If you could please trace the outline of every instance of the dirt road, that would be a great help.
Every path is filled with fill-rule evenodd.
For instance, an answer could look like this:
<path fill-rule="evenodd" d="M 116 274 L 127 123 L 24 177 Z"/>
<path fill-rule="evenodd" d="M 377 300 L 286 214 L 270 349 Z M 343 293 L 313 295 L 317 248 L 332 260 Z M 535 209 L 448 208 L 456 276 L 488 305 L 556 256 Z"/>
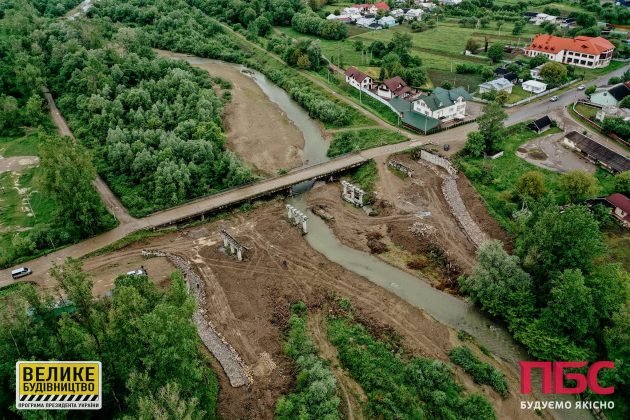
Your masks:
<path fill-rule="evenodd" d="M 208 63 L 185 54 L 180 54 L 162 50 L 154 50 L 160 57 L 180 59 L 189 62 L 192 66 L 206 70 L 211 76 L 232 82 L 231 97 L 225 109 L 223 120 L 226 127 L 227 147 L 233 151 L 257 172 L 275 175 L 279 169 L 292 169 L 303 165 L 304 136 L 279 107 L 269 99 L 252 78 L 240 72 L 236 65 L 215 61 Z"/>
<path fill-rule="evenodd" d="M 122 204 L 105 183 L 100 176 L 97 176 L 93 183 L 103 202 L 109 211 L 116 217 L 120 224 L 125 224 L 136 220 L 130 215 Z M 46 87 L 43 90 L 49 106 L 51 116 L 55 124 L 58 128 L 59 134 L 63 136 L 67 136 L 76 141 L 74 136 L 63 117 L 60 113 L 55 103 L 54 99 Z"/>
<path fill-rule="evenodd" d="M 404 345 L 414 354 L 446 360 L 448 351 L 459 342 L 456 333 L 391 293 L 330 261 L 310 247 L 297 228 L 285 221 L 285 209 L 282 201 L 274 201 L 247 213 L 237 213 L 231 219 L 219 221 L 144 241 L 119 251 L 88 259 L 84 267 L 99 278 L 93 292 L 100 295 L 112 286 L 115 275 L 140 264 L 146 265 L 152 278 L 165 279 L 173 268 L 159 259 L 139 260 L 141 249 L 160 249 L 183 257 L 195 268 L 206 284 L 207 316 L 252 370 L 253 382 L 250 388 L 232 388 L 220 367 L 215 365 L 221 384 L 219 412 L 223 418 L 272 418 L 277 398 L 292 387 L 295 365 L 282 354 L 283 332 L 287 325 L 290 304 L 301 299 L 314 308 L 319 308 L 331 293 L 349 298 L 362 317 L 376 327 L 392 328 L 402 335 Z M 468 392 L 483 392 L 494 404 L 499 418 L 523 418 L 515 392 L 518 388 L 517 378 L 510 368 L 481 354 L 483 359 L 501 368 L 508 376 L 513 394 L 505 401 L 488 387 L 475 386 L 465 374 L 458 372 L 457 376 Z M 226 229 L 235 239 L 248 248 L 242 263 L 221 251 L 220 229 Z M 344 380 L 343 385 L 349 394 L 357 392 L 361 401 L 360 387 L 351 392 L 356 385 Z M 322 354 L 334 363 L 334 352 L 326 346 Z M 359 403 L 350 396 L 347 401 L 355 411 Z M 109 274 L 101 274 L 106 266 Z M 325 338 L 320 330 L 319 339 Z"/>

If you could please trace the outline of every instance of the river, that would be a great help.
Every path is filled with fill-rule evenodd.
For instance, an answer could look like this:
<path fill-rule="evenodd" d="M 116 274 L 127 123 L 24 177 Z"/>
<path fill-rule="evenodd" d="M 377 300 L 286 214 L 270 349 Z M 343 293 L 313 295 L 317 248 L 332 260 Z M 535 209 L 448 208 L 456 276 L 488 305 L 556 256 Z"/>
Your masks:
<path fill-rule="evenodd" d="M 532 360 L 523 347 L 516 343 L 504 326 L 491 319 L 471 303 L 434 288 L 426 282 L 371 255 L 344 245 L 337 239 L 332 230 L 323 220 L 307 209 L 304 192 L 287 201 L 308 215 L 308 233 L 305 237 L 310 246 L 325 256 L 330 260 L 386 289 L 413 305 L 421 309 L 441 323 L 457 330 L 462 330 L 473 336 L 478 344 L 484 346 L 506 362 L 517 374 L 519 371 L 518 362 L 522 360 Z M 582 420 L 594 419 L 588 410 L 551 410 L 555 418 L 563 420 Z M 537 399 L 567 401 L 570 397 L 563 395 L 551 395 L 547 398 L 533 395 L 523 400 L 533 401 Z M 532 380 L 532 389 L 540 389 L 541 377 L 535 374 Z M 303 184 L 300 189 L 294 188 L 296 192 L 308 190 L 312 184 Z"/>

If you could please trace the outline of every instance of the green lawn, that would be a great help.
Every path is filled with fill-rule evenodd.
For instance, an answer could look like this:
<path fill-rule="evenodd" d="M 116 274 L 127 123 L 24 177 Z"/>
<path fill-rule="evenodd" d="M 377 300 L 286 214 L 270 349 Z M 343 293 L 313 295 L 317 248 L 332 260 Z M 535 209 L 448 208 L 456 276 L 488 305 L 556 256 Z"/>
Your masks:
<path fill-rule="evenodd" d="M 531 96 L 531 93 L 526 91 L 520 86 L 514 86 L 510 95 L 508 99 L 508 103 L 514 103 L 527 98 Z"/>
<path fill-rule="evenodd" d="M 561 174 L 537 167 L 518 157 L 515 153 L 517 148 L 523 144 L 537 137 L 537 134 L 525 128 L 525 122 L 508 128 L 509 134 L 501 147 L 504 151 L 504 156 L 494 160 L 478 158 L 462 157 L 456 158 L 456 163 L 471 181 L 484 200 L 489 212 L 509 232 L 513 231 L 511 212 L 520 209 L 515 191 L 516 182 L 521 175 L 528 171 L 535 170 L 543 174 L 547 190 L 552 191 L 561 199 L 558 184 Z M 603 170 L 598 170 L 595 175 L 599 185 L 599 195 L 607 195 L 613 192 L 614 185 L 612 176 Z M 547 135 L 561 130 L 554 128 L 540 135 Z"/>
<path fill-rule="evenodd" d="M 573 12 L 576 12 L 590 14 L 594 14 L 582 8 L 578 5 L 563 3 L 550 3 L 547 4 L 536 6 L 527 9 L 532 11 L 541 12 L 547 7 L 554 8 L 560 10 L 562 16 L 567 16 Z"/>
<path fill-rule="evenodd" d="M 17 234 L 25 232 L 38 225 L 50 223 L 54 219 L 56 205 L 53 200 L 39 191 L 39 178 L 42 172 L 37 166 L 23 170 L 19 173 L 5 172 L 0 174 L 0 229 L 0 249 L 10 249 L 13 237 Z M 39 146 L 38 141 L 39 135 L 37 130 L 29 130 L 21 136 L 9 137 L 0 137 L 0 155 L 5 157 L 26 156 L 36 156 L 39 152 Z M 2 253 L 0 253 L 0 261 L 2 261 Z M 32 207 L 33 214 L 29 214 Z M 30 200 L 30 209 L 27 205 Z"/>
<path fill-rule="evenodd" d="M 575 110 L 579 112 L 579 113 L 592 120 L 594 120 L 598 111 L 598 108 L 597 108 L 580 103 L 575 106 Z"/>
<path fill-rule="evenodd" d="M 355 151 L 358 151 L 385 145 L 399 143 L 408 139 L 407 137 L 392 131 L 384 129 L 377 128 L 373 129 L 369 129 L 345 131 L 336 133 L 332 140 L 328 150 L 328 156 L 332 157 Z"/>

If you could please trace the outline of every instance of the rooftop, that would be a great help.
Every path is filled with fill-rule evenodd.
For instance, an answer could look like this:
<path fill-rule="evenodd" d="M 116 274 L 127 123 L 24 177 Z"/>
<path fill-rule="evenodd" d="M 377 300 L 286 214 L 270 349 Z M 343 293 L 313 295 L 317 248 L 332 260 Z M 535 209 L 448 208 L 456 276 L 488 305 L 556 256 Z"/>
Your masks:
<path fill-rule="evenodd" d="M 621 172 L 630 170 L 630 159 L 594 140 L 575 131 L 565 134 L 565 137 L 575 144 L 581 151 L 599 162 L 609 167 L 616 172 Z"/>
<path fill-rule="evenodd" d="M 363 9 L 368 9 L 374 6 L 375 7 L 380 10 L 390 10 L 389 5 L 385 2 L 377 2 L 379 3 L 369 4 L 355 4 L 351 7 Z"/>
<path fill-rule="evenodd" d="M 365 78 L 369 77 L 368 75 L 362 72 L 356 68 L 352 66 L 346 70 L 345 75 L 350 77 L 354 79 L 358 82 L 361 83 Z"/>
<path fill-rule="evenodd" d="M 419 131 L 429 131 L 439 126 L 439 120 L 424 115 L 413 111 L 413 106 L 411 102 L 405 99 L 399 97 L 395 97 L 390 100 L 390 104 L 401 114 L 401 119 L 403 123 L 414 128 Z"/>
<path fill-rule="evenodd" d="M 438 87 L 429 95 L 421 96 L 416 100 L 422 100 L 433 111 L 447 107 L 452 106 L 459 97 L 462 97 L 465 101 L 472 99 L 471 95 L 463 88 L 459 87 L 448 90 Z"/>
<path fill-rule="evenodd" d="M 555 54 L 563 50 L 566 50 L 594 55 L 600 54 L 615 48 L 611 42 L 601 37 L 578 36 L 574 38 L 565 38 L 544 34 L 540 34 L 535 37 L 530 46 L 527 47 L 526 50 L 535 50 Z"/>
<path fill-rule="evenodd" d="M 488 88 L 498 90 L 513 86 L 513 84 L 508 80 L 502 77 L 502 78 L 495 79 L 481 84 L 480 87 Z"/>
<path fill-rule="evenodd" d="M 618 101 L 619 101 L 623 100 L 626 96 L 630 95 L 630 87 L 628 86 L 630 83 L 626 82 L 611 88 L 607 91 Z"/>
<path fill-rule="evenodd" d="M 606 196 L 606 201 L 607 201 L 614 206 L 621 209 L 626 213 L 630 213 L 630 199 L 623 194 L 619 193 L 614 193 L 607 197 Z"/>

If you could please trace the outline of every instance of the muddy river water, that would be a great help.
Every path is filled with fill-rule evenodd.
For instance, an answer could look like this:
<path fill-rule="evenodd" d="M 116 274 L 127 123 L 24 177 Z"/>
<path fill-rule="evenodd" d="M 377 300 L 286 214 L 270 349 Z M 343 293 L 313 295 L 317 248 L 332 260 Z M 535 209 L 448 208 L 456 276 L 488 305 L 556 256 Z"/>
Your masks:
<path fill-rule="evenodd" d="M 434 288 L 424 281 L 408 273 L 390 265 L 372 255 L 351 248 L 343 244 L 338 240 L 329 226 L 320 218 L 307 209 L 304 193 L 289 199 L 290 203 L 308 215 L 308 233 L 305 237 L 309 245 L 332 261 L 382 287 L 422 310 L 443 324 L 457 330 L 462 330 L 473 336 L 478 344 L 482 345 L 504 360 L 518 373 L 518 361 L 531 359 L 522 347 L 515 342 L 504 326 L 492 320 L 471 303 Z M 594 419 L 588 410 L 552 410 L 553 415 L 558 419 L 569 420 Z M 532 380 L 532 389 L 540 389 L 540 377 L 535 374 Z M 567 396 L 553 394 L 549 400 L 567 400 Z M 541 396 L 536 397 L 530 396 L 527 401 L 540 400 Z M 310 186 L 302 186 L 306 189 Z"/>

